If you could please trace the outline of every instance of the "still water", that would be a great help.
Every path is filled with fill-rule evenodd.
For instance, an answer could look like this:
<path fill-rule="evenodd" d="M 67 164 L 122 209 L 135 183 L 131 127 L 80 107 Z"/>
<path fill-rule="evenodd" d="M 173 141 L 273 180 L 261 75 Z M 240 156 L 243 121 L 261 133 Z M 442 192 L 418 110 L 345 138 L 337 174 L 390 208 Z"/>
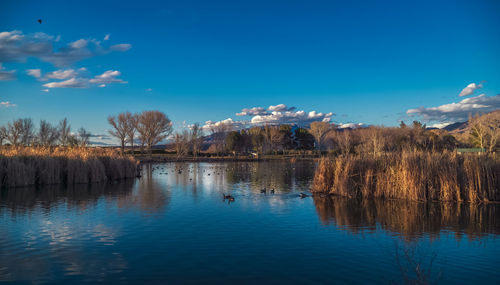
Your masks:
<path fill-rule="evenodd" d="M 299 198 L 299 192 L 308 192 L 314 172 L 314 163 L 261 162 L 257 163 L 173 163 L 144 165 L 142 178 L 113 184 L 80 185 L 68 188 L 58 186 L 2 190 L 0 199 L 0 281 L 71 284 L 88 282 L 197 284 L 202 283 L 244 283 L 301 284 L 308 283 L 389 284 L 419 281 L 431 283 L 476 284 L 499 284 L 500 278 L 500 205 L 475 205 L 371 200 L 367 201 L 322 197 Z M 222 200 L 223 193 L 234 195 L 235 201 Z M 260 192 L 263 187 L 275 189 L 275 194 Z"/>

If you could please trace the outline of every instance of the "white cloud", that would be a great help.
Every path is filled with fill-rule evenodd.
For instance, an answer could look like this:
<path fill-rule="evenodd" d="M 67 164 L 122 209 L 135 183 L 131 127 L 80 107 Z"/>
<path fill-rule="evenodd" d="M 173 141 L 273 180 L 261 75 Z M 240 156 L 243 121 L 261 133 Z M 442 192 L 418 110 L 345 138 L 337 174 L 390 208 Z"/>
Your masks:
<path fill-rule="evenodd" d="M 434 128 L 441 129 L 453 123 L 447 122 L 445 123 L 436 123 L 429 126 L 432 128 Z"/>
<path fill-rule="evenodd" d="M 15 70 L 7 70 L 3 67 L 1 61 L 0 64 L 0 81 L 4 81 L 11 80 L 15 79 Z"/>
<path fill-rule="evenodd" d="M 367 126 L 363 123 L 338 123 L 337 126 L 338 128 L 343 129 L 348 128 L 352 129 L 363 128 Z"/>
<path fill-rule="evenodd" d="M 0 102 L 0 107 L 7 108 L 16 107 L 16 104 L 14 104 L 8 101 L 4 101 L 6 102 Z"/>
<path fill-rule="evenodd" d="M 77 73 L 74 69 L 61 69 L 52 72 L 46 73 L 45 77 L 47 78 L 54 79 L 60 79 L 60 80 L 74 77 L 78 74 Z"/>
<path fill-rule="evenodd" d="M 47 89 L 42 89 L 43 92 L 49 92 L 51 90 Z"/>
<path fill-rule="evenodd" d="M 45 78 L 56 79 L 67 79 L 67 80 L 56 82 L 50 82 L 43 85 L 44 87 L 51 88 L 86 88 L 90 87 L 94 84 L 101 88 L 113 83 L 127 83 L 127 82 L 115 77 L 122 75 L 119 71 L 115 71 L 111 70 L 107 71 L 100 75 L 98 75 L 91 79 L 81 76 L 81 72 L 86 71 L 86 68 L 81 68 L 77 70 L 72 69 L 58 70 L 46 74 Z"/>
<path fill-rule="evenodd" d="M 36 78 L 40 78 L 41 76 L 41 70 L 39 69 L 30 69 L 26 70 L 26 72 L 27 74 Z"/>
<path fill-rule="evenodd" d="M 329 113 L 325 114 L 320 112 L 312 111 L 307 113 L 302 110 L 294 112 L 290 111 L 281 112 L 277 111 L 273 111 L 272 113 L 264 115 L 257 115 L 251 118 L 251 124 L 275 124 L 292 123 L 300 125 L 306 125 L 314 121 L 324 121 L 328 122 L 333 114 L 334 113 Z"/>
<path fill-rule="evenodd" d="M 240 113 L 236 113 L 236 116 L 249 116 L 266 114 L 267 113 L 265 109 L 261 107 L 255 107 L 251 108 L 244 108 Z"/>
<path fill-rule="evenodd" d="M 279 104 L 277 105 L 272 105 L 268 107 L 268 110 L 271 111 L 276 111 L 280 112 L 287 111 L 292 111 L 296 109 L 296 107 L 288 107 L 284 104 Z"/>
<path fill-rule="evenodd" d="M 110 34 L 106 34 L 103 40 L 105 41 L 109 40 Z"/>
<path fill-rule="evenodd" d="M 231 118 L 227 118 L 227 119 L 219 121 L 213 122 L 215 121 L 206 121 L 204 126 L 202 128 L 206 130 L 208 130 L 212 128 L 212 127 L 216 127 L 222 124 L 228 125 L 232 128 L 230 129 L 240 129 L 246 127 L 248 124 L 248 122 L 244 121 L 235 121 Z"/>
<path fill-rule="evenodd" d="M 118 70 L 112 71 L 114 70 L 109 70 L 100 75 L 98 75 L 88 81 L 91 83 L 102 85 L 104 85 L 104 86 L 100 86 L 98 87 L 103 87 L 106 85 L 104 84 L 117 83 L 127 83 L 127 82 L 117 78 L 116 77 L 121 75 L 121 72 L 117 71 Z"/>
<path fill-rule="evenodd" d="M 500 95 L 492 96 L 487 96 L 484 94 L 481 95 L 464 99 L 457 103 L 444 104 L 440 106 L 427 108 L 423 107 L 407 110 L 407 114 L 410 116 L 416 116 L 420 117 L 425 121 L 433 121 L 450 122 L 463 121 L 467 120 L 469 114 L 482 113 L 488 112 L 500 109 Z"/>
<path fill-rule="evenodd" d="M 52 36 L 44 33 L 24 34 L 19 30 L 10 31 L 0 32 L 0 62 L 15 62 L 24 61 L 29 57 L 35 57 L 47 62 L 49 62 L 58 67 L 68 66 L 83 59 L 108 53 L 112 51 L 125 51 L 131 48 L 131 44 L 124 44 L 114 45 L 109 48 L 102 48 L 99 40 L 93 39 L 80 39 L 69 43 L 55 51 L 54 43 L 58 42 L 60 37 L 55 38 Z"/>
<path fill-rule="evenodd" d="M 146 92 L 152 92 L 152 88 L 148 88 L 147 87 Z"/>
<path fill-rule="evenodd" d="M 110 47 L 110 50 L 115 51 L 126 51 L 132 48 L 131 44 L 116 44 L 118 45 L 114 45 Z"/>
<path fill-rule="evenodd" d="M 233 128 L 237 129 L 254 125 L 277 124 L 296 124 L 302 126 L 306 126 L 315 121 L 320 121 L 329 122 L 334 114 L 332 113 L 325 113 L 314 111 L 307 112 L 303 111 L 294 111 L 297 107 L 288 107 L 283 104 L 272 106 L 266 109 L 262 107 L 245 108 L 240 112 L 235 115 L 240 116 L 251 116 L 250 120 L 235 121 L 230 118 L 219 122 L 209 121 L 206 122 L 204 128 L 209 128 L 218 124 L 224 123 L 233 125 Z"/>
<path fill-rule="evenodd" d="M 71 41 L 68 45 L 73 48 L 76 49 L 81 49 L 87 47 L 88 43 L 88 41 L 84 39 L 79 39 L 79 40 L 72 42 Z"/>
<path fill-rule="evenodd" d="M 83 88 L 87 87 L 87 85 L 86 81 L 75 77 L 72 78 L 64 81 L 56 82 L 52 82 L 44 84 L 43 85 L 44 87 L 51 88 Z"/>
<path fill-rule="evenodd" d="M 474 93 L 474 91 L 483 87 L 481 83 L 477 84 L 475 83 L 471 83 L 461 91 L 459 95 L 461 97 L 470 95 Z"/>

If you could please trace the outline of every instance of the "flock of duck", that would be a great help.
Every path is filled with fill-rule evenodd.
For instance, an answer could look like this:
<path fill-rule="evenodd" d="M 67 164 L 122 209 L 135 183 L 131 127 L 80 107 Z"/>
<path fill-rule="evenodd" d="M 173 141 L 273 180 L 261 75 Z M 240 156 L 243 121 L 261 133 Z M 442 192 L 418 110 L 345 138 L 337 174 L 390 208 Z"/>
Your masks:
<path fill-rule="evenodd" d="M 230 194 L 226 195 L 225 193 L 222 193 L 223 197 L 223 201 L 233 202 L 235 201 L 235 197 Z M 300 198 L 302 199 L 308 197 L 309 197 L 309 195 L 301 192 L 299 195 Z M 260 190 L 260 193 L 265 194 L 267 193 L 267 190 L 265 186 L 264 188 Z M 271 189 L 268 191 L 272 194 L 275 194 L 275 188 Z"/>
<path fill-rule="evenodd" d="M 168 172 L 164 167 L 160 166 L 153 166 L 151 171 L 165 171 L 159 174 L 169 175 L 168 174 Z M 225 193 L 222 193 L 223 197 L 223 201 L 233 202 L 235 201 L 235 197 L 230 194 L 226 195 Z M 268 192 L 271 194 L 275 194 L 276 192 L 275 188 L 268 189 L 265 187 L 261 189 L 260 188 L 260 193 L 263 194 L 267 194 Z M 182 174 L 184 170 L 185 172 L 184 166 L 176 166 L 172 171 L 172 173 Z M 301 192 L 298 196 L 302 199 L 311 196 L 309 195 Z M 216 175 L 220 175 L 224 170 L 222 171 L 215 171 L 214 169 L 213 174 Z M 194 169 L 187 167 L 187 172 L 190 173 L 194 173 Z M 203 169 L 203 173 L 206 173 L 207 177 L 211 175 L 211 173 L 206 171 L 206 169 Z M 234 166 L 233 169 L 227 168 L 225 169 L 226 172 L 234 169 Z M 136 176 L 141 179 L 141 177 L 140 173 Z M 192 178 L 188 179 L 192 181 Z"/>

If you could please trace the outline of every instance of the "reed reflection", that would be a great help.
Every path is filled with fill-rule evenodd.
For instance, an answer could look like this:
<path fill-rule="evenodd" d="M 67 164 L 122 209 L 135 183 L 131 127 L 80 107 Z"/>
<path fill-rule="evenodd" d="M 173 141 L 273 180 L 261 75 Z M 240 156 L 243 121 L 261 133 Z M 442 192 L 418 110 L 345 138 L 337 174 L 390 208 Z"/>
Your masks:
<path fill-rule="evenodd" d="M 159 184 L 157 180 L 153 178 L 151 165 L 145 165 L 143 171 L 143 177 L 140 179 L 129 179 L 123 180 L 117 183 L 104 183 L 78 184 L 69 186 L 57 185 L 49 185 L 38 188 L 32 187 L 4 189 L 0 193 L 0 213 L 8 213 L 10 217 L 16 217 L 16 215 L 28 215 L 37 211 L 41 211 L 48 214 L 56 207 L 63 205 L 70 210 L 79 211 L 85 211 L 95 207 L 99 204 L 101 199 L 110 206 L 115 205 L 120 209 L 138 209 L 143 212 L 148 213 L 159 213 L 164 211 L 170 202 L 170 192 Z"/>
<path fill-rule="evenodd" d="M 162 213 L 170 202 L 170 191 L 168 187 L 163 187 L 157 180 L 153 178 L 153 164 L 144 164 L 142 171 L 142 178 L 137 181 L 130 195 L 126 195 L 117 197 L 117 204 L 119 208 L 132 209 L 137 208 L 142 212 L 150 214 L 155 213 Z"/>
<path fill-rule="evenodd" d="M 133 187 L 135 183 L 135 179 L 127 179 L 115 184 L 105 183 L 79 184 L 67 186 L 59 185 L 49 185 L 38 188 L 30 187 L 3 189 L 0 193 L 0 202 L 2 205 L 0 211 L 9 211 L 12 216 L 19 214 L 28 214 L 33 211 L 38 207 L 46 212 L 50 212 L 52 208 L 63 203 L 70 209 L 79 210 L 85 210 L 97 205 L 99 199 L 103 198 L 110 203 L 116 198 L 131 195 Z"/>
<path fill-rule="evenodd" d="M 319 217 L 324 225 L 334 224 L 354 233 L 358 233 L 366 229 L 373 230 L 377 227 L 400 235 L 404 238 L 409 240 L 428 235 L 432 238 L 439 236 L 440 232 L 446 230 L 454 232 L 457 239 L 461 239 L 465 234 L 469 239 L 478 238 L 490 234 L 500 234 L 500 221 L 498 217 L 500 213 L 500 205 L 496 204 L 437 203 L 421 203 L 399 200 L 391 200 L 369 199 L 360 200 L 337 197 L 326 197 L 314 196 L 314 203 Z"/>

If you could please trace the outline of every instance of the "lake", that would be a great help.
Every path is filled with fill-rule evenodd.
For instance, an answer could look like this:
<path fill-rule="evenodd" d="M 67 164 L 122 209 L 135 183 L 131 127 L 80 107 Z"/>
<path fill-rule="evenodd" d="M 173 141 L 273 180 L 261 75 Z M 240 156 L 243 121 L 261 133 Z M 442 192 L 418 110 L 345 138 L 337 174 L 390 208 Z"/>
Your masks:
<path fill-rule="evenodd" d="M 142 178 L 111 184 L 78 185 L 70 187 L 54 186 L 2 190 L 0 197 L 0 281 L 65 284 L 106 282 L 137 283 L 141 282 L 194 284 L 205 283 L 246 283 L 299 284 L 307 283 L 390 284 L 421 280 L 429 283 L 476 284 L 499 284 L 500 278 L 500 204 L 481 205 L 372 200 L 361 201 L 336 197 L 299 197 L 300 192 L 308 193 L 315 167 L 313 162 L 276 162 L 216 163 L 168 163 L 143 165 Z M 223 193 L 234 195 L 235 201 L 223 200 Z M 275 190 L 275 194 L 260 192 L 263 187 Z"/>

